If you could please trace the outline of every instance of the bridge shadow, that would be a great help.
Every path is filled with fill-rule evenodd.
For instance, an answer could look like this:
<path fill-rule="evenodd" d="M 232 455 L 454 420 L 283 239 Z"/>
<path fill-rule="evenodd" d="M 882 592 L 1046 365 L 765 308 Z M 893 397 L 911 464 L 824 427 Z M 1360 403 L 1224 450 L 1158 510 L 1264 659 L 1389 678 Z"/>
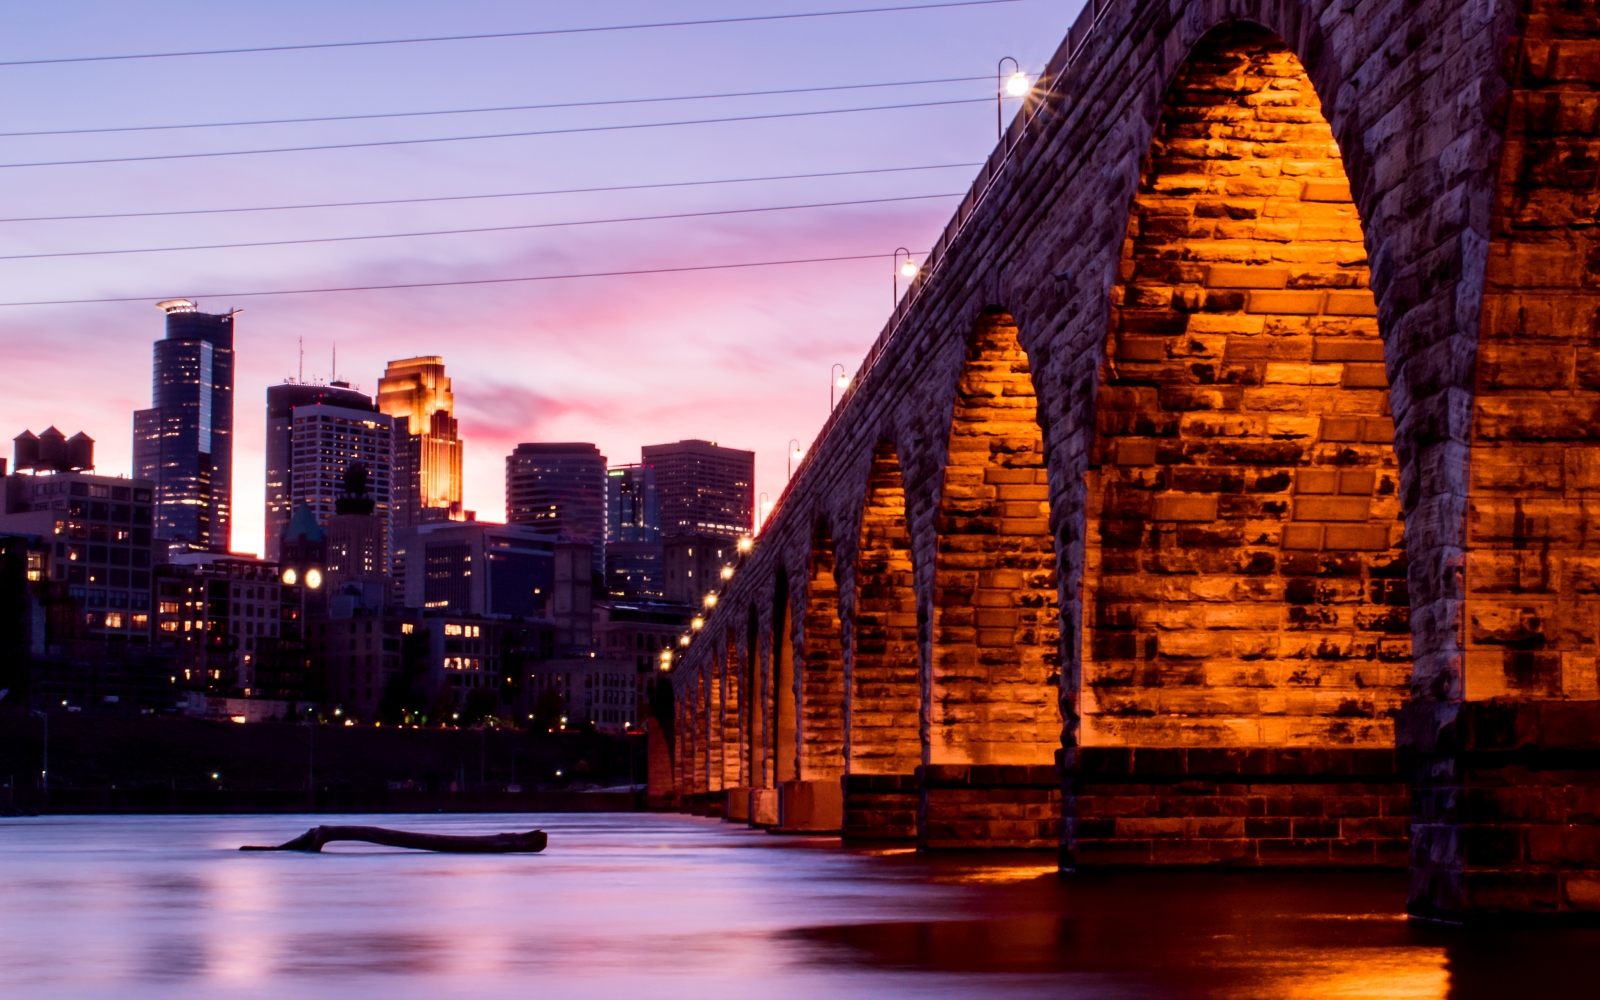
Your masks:
<path fill-rule="evenodd" d="M 1051 995 L 1072 997 L 1319 998 L 1497 998 L 1560 991 L 1559 995 L 1589 995 L 1593 984 L 1592 956 L 1600 946 L 1600 928 L 1468 930 L 1404 918 L 1405 877 L 1397 873 L 1269 872 L 1102 872 L 1064 880 L 1048 874 L 1012 882 L 995 876 L 1006 870 L 1027 874 L 1031 868 L 961 861 L 928 874 L 963 886 L 955 917 L 812 927 L 792 932 L 790 939 L 811 960 L 857 967 L 978 977 L 973 996 L 1033 996 L 1041 983 L 1056 984 Z M 907 867 L 927 867 L 924 859 L 906 858 Z"/>

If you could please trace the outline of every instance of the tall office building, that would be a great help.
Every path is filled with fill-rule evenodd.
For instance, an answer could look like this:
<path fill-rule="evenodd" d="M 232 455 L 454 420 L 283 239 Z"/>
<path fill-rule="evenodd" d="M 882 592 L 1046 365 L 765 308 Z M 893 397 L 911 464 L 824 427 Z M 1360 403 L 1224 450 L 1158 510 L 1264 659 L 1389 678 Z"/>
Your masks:
<path fill-rule="evenodd" d="M 172 548 L 224 552 L 229 549 L 231 530 L 231 484 L 234 371 L 234 312 L 214 315 L 200 312 L 195 302 L 177 298 L 157 304 L 166 313 L 166 337 L 154 343 L 152 408 L 134 412 L 134 476 L 153 482 L 155 493 L 155 533 Z"/>
<path fill-rule="evenodd" d="M 265 511 L 265 558 L 275 560 L 279 555 L 280 539 L 292 515 L 297 495 L 294 484 L 294 466 L 296 451 L 293 422 L 295 408 L 325 404 L 345 410 L 373 414 L 378 409 L 372 398 L 338 381 L 323 386 L 290 382 L 268 387 L 267 394 L 266 486 Z M 392 460 L 392 456 L 384 456 L 383 466 L 387 472 Z M 389 498 L 385 492 L 381 497 L 386 504 Z M 306 442 L 300 442 L 304 452 Z"/>
<path fill-rule="evenodd" d="M 640 464 L 629 464 L 611 468 L 607 475 L 606 585 L 612 598 L 659 599 L 663 596 L 663 556 L 659 510 L 653 468 Z"/>
<path fill-rule="evenodd" d="M 685 440 L 672 444 L 653 445 L 642 448 L 642 464 L 653 469 L 660 516 L 662 536 L 696 535 L 736 538 L 751 534 L 753 529 L 754 493 L 754 452 L 718 447 L 713 441 Z"/>
<path fill-rule="evenodd" d="M 462 447 L 453 413 L 453 395 L 441 356 L 426 356 L 390 362 L 379 384 L 377 404 L 379 411 L 394 418 L 393 498 L 393 528 L 402 529 L 437 520 L 461 520 L 466 516 L 462 508 Z"/>
<path fill-rule="evenodd" d="M 506 460 L 506 505 L 508 522 L 526 525 L 558 537 L 561 541 L 586 543 L 593 547 L 594 570 L 605 573 L 604 548 L 606 525 L 607 460 L 592 443 L 522 443 Z"/>
<path fill-rule="evenodd" d="M 321 403 L 294 408 L 291 429 L 293 444 L 291 501 L 296 511 L 303 507 L 312 513 L 321 527 L 327 529 L 344 493 L 348 475 L 353 466 L 361 465 L 367 473 L 363 485 L 373 505 L 384 553 L 390 552 L 391 472 L 393 419 L 384 414 Z"/>

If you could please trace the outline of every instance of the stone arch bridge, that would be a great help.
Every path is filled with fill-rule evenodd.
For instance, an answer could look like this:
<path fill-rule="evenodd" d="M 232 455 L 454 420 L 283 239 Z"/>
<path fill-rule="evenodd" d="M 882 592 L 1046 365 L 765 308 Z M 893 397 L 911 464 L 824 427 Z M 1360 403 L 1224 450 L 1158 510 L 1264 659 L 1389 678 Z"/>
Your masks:
<path fill-rule="evenodd" d="M 1052 848 L 1065 868 L 1105 865 L 1410 865 L 1412 913 L 1445 917 L 1600 909 L 1600 236 L 1600 12 L 1575 0 L 1090 0 L 800 467 L 763 532 L 671 673 L 674 794 L 683 807 L 782 829 L 840 830 L 847 839 L 913 841 L 922 848 Z"/>

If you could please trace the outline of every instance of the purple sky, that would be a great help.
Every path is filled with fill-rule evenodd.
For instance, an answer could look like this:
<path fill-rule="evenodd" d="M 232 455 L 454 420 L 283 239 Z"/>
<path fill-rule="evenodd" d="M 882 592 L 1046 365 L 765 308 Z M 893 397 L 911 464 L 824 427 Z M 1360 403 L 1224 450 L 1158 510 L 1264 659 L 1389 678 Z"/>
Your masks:
<path fill-rule="evenodd" d="M 476 134 L 976 98 L 988 102 L 780 120 L 346 150 L 150 162 L 0 169 L 0 217 L 146 211 L 455 195 L 979 162 L 994 145 L 993 68 L 1007 54 L 1038 73 L 1077 13 L 1079 0 L 1028 0 L 992 6 L 777 22 L 340 50 L 0 68 L 0 132 L 430 110 L 970 77 L 978 81 L 846 92 L 386 120 L 0 139 L 0 163 Z M 786 441 L 809 443 L 827 414 L 830 365 L 854 369 L 890 310 L 892 265 L 888 259 L 711 272 L 343 294 L 201 299 L 207 312 L 239 306 L 234 548 L 261 550 L 265 387 L 296 371 L 298 339 L 304 338 L 306 377 L 327 377 L 336 343 L 340 376 L 371 392 L 387 359 L 441 353 L 452 376 L 466 449 L 466 504 L 486 520 L 503 517 L 503 458 L 520 440 L 593 440 L 614 464 L 638 459 L 640 445 L 694 436 L 757 452 L 757 490 L 776 495 L 784 483 Z M 157 299 L 225 292 L 516 276 L 926 250 L 954 208 L 954 198 L 681 220 L 313 245 L 4 261 L 0 302 L 140 295 L 139 303 L 0 308 L 8 391 L 0 395 L 3 437 L 52 424 L 97 438 L 101 473 L 129 472 L 132 410 L 149 405 L 151 342 L 163 332 Z M 0 60 L 518 30 L 883 6 L 883 0 L 810 0 L 553 3 L 119 3 L 61 1 L 0 7 Z M 0 256 L 493 226 L 963 192 L 976 170 L 962 167 L 912 173 L 432 204 L 118 220 L 0 223 Z"/>

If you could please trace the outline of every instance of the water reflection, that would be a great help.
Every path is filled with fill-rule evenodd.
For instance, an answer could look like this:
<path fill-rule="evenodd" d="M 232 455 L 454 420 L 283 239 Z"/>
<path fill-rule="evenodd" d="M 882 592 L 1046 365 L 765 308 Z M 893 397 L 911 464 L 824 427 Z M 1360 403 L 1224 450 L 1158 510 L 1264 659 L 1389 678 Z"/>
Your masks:
<path fill-rule="evenodd" d="M 712 821 L 670 816 L 539 816 L 553 839 L 544 856 L 452 857 L 353 847 L 314 856 L 238 854 L 237 844 L 287 838 L 315 822 L 311 817 L 57 818 L 0 822 L 0 997 L 470 997 L 532 992 L 552 996 L 839 998 L 898 996 L 1029 998 L 1488 998 L 1543 991 L 1590 995 L 1589 956 L 1600 950 L 1600 931 L 1465 932 L 1401 919 L 1404 873 L 1117 873 L 1060 878 L 1040 855 L 962 855 L 930 858 L 899 850 L 847 851 L 825 838 L 778 838 Z M 529 826 L 527 817 L 388 817 L 389 825 L 441 832 L 480 832 Z"/>

